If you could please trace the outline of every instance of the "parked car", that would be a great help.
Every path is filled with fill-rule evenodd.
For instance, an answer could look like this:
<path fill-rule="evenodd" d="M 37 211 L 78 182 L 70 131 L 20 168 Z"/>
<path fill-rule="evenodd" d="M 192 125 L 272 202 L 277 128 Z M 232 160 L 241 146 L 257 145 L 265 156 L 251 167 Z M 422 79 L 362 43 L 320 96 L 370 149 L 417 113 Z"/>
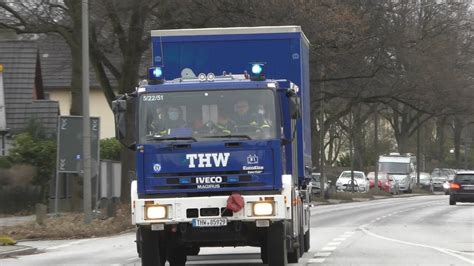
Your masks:
<path fill-rule="evenodd" d="M 399 185 L 395 180 L 386 173 L 378 173 L 378 187 L 382 189 L 380 190 L 393 194 L 391 195 L 400 194 L 400 190 Z M 369 180 L 370 185 L 370 189 L 374 189 L 375 185 L 375 174 L 374 172 L 370 172 L 366 175 Z"/>
<path fill-rule="evenodd" d="M 364 172 L 358 171 L 354 171 L 354 191 L 357 192 L 363 192 L 365 193 L 369 191 L 370 186 L 369 179 L 366 177 Z M 343 171 L 338 178 L 336 182 L 336 186 L 338 191 L 352 191 L 351 175 L 351 171 Z"/>
<path fill-rule="evenodd" d="M 433 187 L 432 183 L 431 174 L 429 173 L 424 172 L 420 172 L 420 188 L 426 190 L 430 192 L 433 192 Z"/>
<path fill-rule="evenodd" d="M 375 172 L 369 172 L 366 176 L 369 180 L 369 188 L 372 189 L 374 187 L 375 183 Z M 380 174 L 379 172 L 379 178 L 380 176 L 381 172 Z"/>
<path fill-rule="evenodd" d="M 453 180 L 450 184 L 450 191 L 449 204 L 454 205 L 458 202 L 474 202 L 474 171 L 461 171 L 463 172 L 458 172 L 455 176 Z"/>
<path fill-rule="evenodd" d="M 319 173 L 312 173 L 311 178 L 311 180 L 308 185 L 311 196 L 319 196 L 321 192 L 321 182 L 320 184 L 321 174 Z M 329 186 L 328 182 L 325 182 L 324 185 L 324 193 L 328 192 Z"/>
<path fill-rule="evenodd" d="M 448 191 L 449 187 L 449 178 L 454 176 L 452 171 L 448 171 L 451 169 L 436 168 L 432 171 L 431 175 L 433 191 L 444 191 L 444 192 Z"/>

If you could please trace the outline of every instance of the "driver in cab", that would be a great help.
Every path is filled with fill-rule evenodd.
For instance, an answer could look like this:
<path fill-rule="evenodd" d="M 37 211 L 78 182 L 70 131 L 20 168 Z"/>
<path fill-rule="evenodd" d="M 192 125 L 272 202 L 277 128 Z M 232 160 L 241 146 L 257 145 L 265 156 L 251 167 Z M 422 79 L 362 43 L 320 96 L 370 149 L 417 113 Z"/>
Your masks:
<path fill-rule="evenodd" d="M 263 111 L 256 113 L 250 113 L 250 106 L 248 100 L 240 100 L 234 105 L 234 109 L 235 115 L 234 113 L 233 121 L 237 130 L 240 128 L 253 128 L 258 129 L 269 128 L 270 126 L 267 119 L 264 118 Z"/>

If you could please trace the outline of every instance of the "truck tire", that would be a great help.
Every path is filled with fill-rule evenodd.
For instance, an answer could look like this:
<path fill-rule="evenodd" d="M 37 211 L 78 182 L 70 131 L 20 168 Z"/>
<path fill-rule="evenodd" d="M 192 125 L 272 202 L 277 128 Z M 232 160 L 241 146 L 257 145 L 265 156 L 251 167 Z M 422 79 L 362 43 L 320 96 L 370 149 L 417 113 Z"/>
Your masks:
<path fill-rule="evenodd" d="M 190 246 L 192 247 L 188 247 L 186 251 L 186 254 L 192 256 L 196 256 L 198 255 L 200 251 L 200 247 L 198 246 Z"/>
<path fill-rule="evenodd" d="M 187 256 L 185 252 L 185 248 L 183 247 L 174 247 L 172 248 L 168 248 L 167 259 L 170 265 L 171 266 L 185 266 L 187 260 Z"/>
<path fill-rule="evenodd" d="M 283 266 L 287 265 L 287 260 L 286 237 L 286 230 L 284 222 L 274 222 L 269 228 L 267 234 L 267 258 L 269 266 Z"/>
<path fill-rule="evenodd" d="M 288 252 L 287 256 L 288 262 L 289 263 L 298 263 L 300 256 L 301 258 L 300 247 L 295 247 L 292 252 Z"/>
<path fill-rule="evenodd" d="M 142 242 L 141 239 L 140 228 L 137 228 L 136 235 L 136 239 L 135 241 L 136 245 L 137 253 L 140 258 L 142 257 L 141 252 L 142 254 L 141 249 L 141 245 L 142 247 L 141 242 Z"/>
<path fill-rule="evenodd" d="M 300 227 L 298 236 L 293 246 L 294 246 L 293 250 L 288 252 L 288 263 L 298 263 L 300 257 L 302 256 L 304 248 L 304 243 L 303 229 Z"/>
<path fill-rule="evenodd" d="M 154 266 L 158 265 L 160 266 L 164 266 L 166 261 L 165 250 L 160 247 L 160 243 L 159 236 L 158 232 L 152 231 L 148 228 L 143 227 L 139 227 L 140 238 L 138 243 L 140 246 L 139 250 L 141 251 L 141 261 L 143 266 Z"/>
<path fill-rule="evenodd" d="M 310 248 L 310 228 L 304 235 L 304 252 L 308 252 Z"/>
<path fill-rule="evenodd" d="M 304 228 L 302 227 L 300 228 L 299 243 L 300 253 L 300 257 L 305 253 L 304 238 Z"/>
<path fill-rule="evenodd" d="M 268 255 L 267 240 L 264 240 L 261 244 L 260 248 L 261 254 L 262 263 L 264 264 L 268 264 Z"/>

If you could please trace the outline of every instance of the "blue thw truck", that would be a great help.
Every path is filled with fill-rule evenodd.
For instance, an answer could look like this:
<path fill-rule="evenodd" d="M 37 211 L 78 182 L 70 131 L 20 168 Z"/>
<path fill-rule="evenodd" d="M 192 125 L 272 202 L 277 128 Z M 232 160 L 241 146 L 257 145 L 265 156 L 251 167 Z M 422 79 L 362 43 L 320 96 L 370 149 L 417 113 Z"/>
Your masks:
<path fill-rule="evenodd" d="M 302 255 L 310 249 L 310 215 L 307 186 L 312 167 L 311 152 L 309 67 L 309 43 L 299 26 L 278 26 L 274 27 L 255 27 L 158 30 L 152 31 L 152 63 L 147 80 L 141 81 L 134 93 L 123 95 L 113 102 L 117 137 L 123 144 L 136 151 L 136 178 L 131 185 L 131 203 L 132 221 L 137 227 L 137 249 L 143 265 L 164 265 L 167 260 L 172 265 L 184 265 L 188 255 L 197 255 L 201 247 L 244 246 L 260 247 L 262 261 L 271 265 L 284 265 L 297 262 Z"/>

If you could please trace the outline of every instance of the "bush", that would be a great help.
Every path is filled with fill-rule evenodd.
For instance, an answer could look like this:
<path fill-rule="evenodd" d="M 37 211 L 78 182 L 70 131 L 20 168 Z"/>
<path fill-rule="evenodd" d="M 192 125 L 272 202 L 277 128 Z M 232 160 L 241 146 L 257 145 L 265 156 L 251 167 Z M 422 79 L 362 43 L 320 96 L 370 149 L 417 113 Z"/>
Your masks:
<path fill-rule="evenodd" d="M 121 159 L 121 151 L 122 147 L 119 141 L 114 138 L 107 138 L 109 139 L 104 139 L 100 140 L 100 159 L 103 160 L 109 160 L 120 161 Z"/>
<path fill-rule="evenodd" d="M 41 191 L 40 193 L 42 201 L 46 201 L 46 197 L 48 194 L 49 182 L 53 175 L 56 163 L 56 144 L 55 140 L 47 139 L 45 134 L 41 133 L 41 128 L 35 128 L 33 132 L 28 131 L 17 135 L 14 140 L 13 147 L 10 151 L 9 159 L 14 163 L 20 163 L 32 165 L 36 168 L 36 173 L 31 183 L 41 187 Z"/>
<path fill-rule="evenodd" d="M 12 165 L 9 159 L 7 158 L 9 157 L 3 156 L 5 157 L 0 157 L 0 168 L 3 169 L 7 169 L 11 168 Z"/>
<path fill-rule="evenodd" d="M 37 202 L 41 199 L 41 188 L 38 186 L 13 186 L 0 186 L 0 213 L 9 214 L 14 214 L 19 212 L 23 212 L 30 213 L 34 211 L 34 207 Z"/>

